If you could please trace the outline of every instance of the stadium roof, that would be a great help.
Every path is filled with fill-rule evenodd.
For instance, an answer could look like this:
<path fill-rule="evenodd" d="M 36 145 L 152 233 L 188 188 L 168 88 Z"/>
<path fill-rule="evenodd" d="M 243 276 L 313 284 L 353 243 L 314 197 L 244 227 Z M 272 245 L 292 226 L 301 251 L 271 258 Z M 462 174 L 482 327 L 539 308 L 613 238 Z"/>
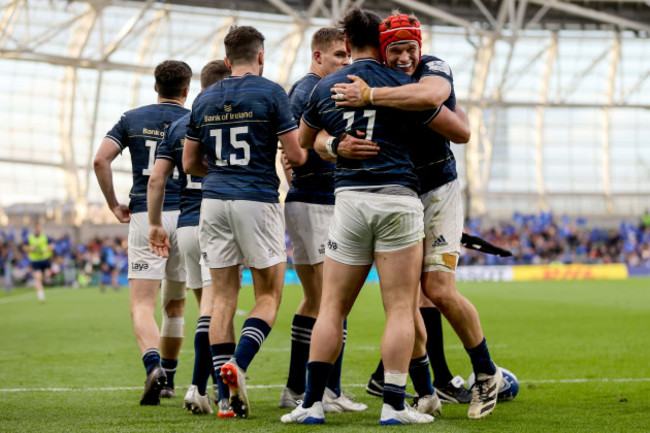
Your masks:
<path fill-rule="evenodd" d="M 595 29 L 625 29 L 646 32 L 645 36 L 650 36 L 650 3 L 645 0 L 604 0 L 596 1 L 562 0 L 416 0 L 250 0 L 167 0 L 162 3 L 263 13 L 284 14 L 297 19 L 309 16 L 317 18 L 331 18 L 352 4 L 357 4 L 385 15 L 396 7 L 406 12 L 415 12 L 424 24 L 453 25 L 464 27 L 478 27 L 485 30 L 500 29 L 500 16 L 510 15 L 517 18 L 509 20 L 510 27 L 541 28 L 547 29 L 562 28 Z M 146 3 L 148 0 L 133 0 L 137 3 Z"/>

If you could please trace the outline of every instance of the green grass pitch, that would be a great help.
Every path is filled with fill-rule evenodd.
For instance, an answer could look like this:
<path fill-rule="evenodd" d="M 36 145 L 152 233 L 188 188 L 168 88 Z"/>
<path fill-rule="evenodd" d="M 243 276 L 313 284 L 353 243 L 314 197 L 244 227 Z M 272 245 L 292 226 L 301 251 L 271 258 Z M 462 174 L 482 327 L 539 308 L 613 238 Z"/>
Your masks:
<path fill-rule="evenodd" d="M 22 290 L 0 295 L 0 432 L 77 432 L 100 431 L 127 432 L 326 431 L 367 431 L 379 429 L 380 400 L 364 393 L 364 386 L 378 359 L 383 317 L 377 285 L 365 286 L 350 317 L 342 386 L 370 407 L 365 413 L 328 415 L 324 427 L 283 426 L 278 419 L 286 411 L 276 407 L 288 370 L 291 320 L 302 293 L 298 286 L 286 286 L 276 326 L 248 371 L 252 414 L 250 420 L 219 419 L 215 416 L 195 416 L 181 409 L 186 386 L 190 383 L 193 364 L 193 335 L 197 313 L 196 302 L 189 295 L 186 319 L 186 340 L 181 356 L 176 381 L 179 395 L 157 407 L 139 407 L 144 371 L 132 332 L 128 303 L 128 291 L 100 293 L 97 288 L 46 290 L 47 303 L 39 304 L 33 291 Z M 482 420 L 466 419 L 467 405 L 443 405 L 443 413 L 432 425 L 401 427 L 408 430 L 451 432 L 650 432 L 650 279 L 636 279 L 624 281 L 545 282 L 541 283 L 459 283 L 460 291 L 477 306 L 494 360 L 517 375 L 522 388 L 516 400 L 499 404 L 492 416 Z M 445 324 L 446 354 L 453 373 L 467 378 L 471 372 L 470 361 L 449 326 Z M 242 289 L 236 327 L 240 327 L 252 303 L 251 288 Z"/>

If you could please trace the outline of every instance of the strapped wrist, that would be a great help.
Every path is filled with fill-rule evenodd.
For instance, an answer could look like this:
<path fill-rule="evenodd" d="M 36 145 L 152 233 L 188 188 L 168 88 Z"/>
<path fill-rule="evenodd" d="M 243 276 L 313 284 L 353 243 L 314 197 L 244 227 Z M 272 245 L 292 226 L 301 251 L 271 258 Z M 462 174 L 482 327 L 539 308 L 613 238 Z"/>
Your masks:
<path fill-rule="evenodd" d="M 326 142 L 325 145 L 325 147 L 329 155 L 333 157 L 338 157 L 334 149 L 333 151 L 333 144 L 335 140 L 335 137 L 329 137 Z M 338 147 L 338 142 L 337 145 Z"/>
<path fill-rule="evenodd" d="M 371 104 L 375 101 L 373 101 L 374 88 L 367 86 L 361 90 L 361 94 L 362 102 L 367 105 L 367 104 Z"/>

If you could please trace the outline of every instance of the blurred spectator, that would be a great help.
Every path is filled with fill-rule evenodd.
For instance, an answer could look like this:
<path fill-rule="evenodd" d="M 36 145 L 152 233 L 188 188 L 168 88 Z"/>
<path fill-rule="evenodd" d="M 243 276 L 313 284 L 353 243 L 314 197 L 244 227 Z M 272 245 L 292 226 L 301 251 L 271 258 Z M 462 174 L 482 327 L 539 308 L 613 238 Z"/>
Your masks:
<path fill-rule="evenodd" d="M 650 268 L 650 226 L 641 221 L 636 224 L 624 221 L 617 229 L 589 228 L 585 218 L 572 219 L 566 216 L 556 220 L 550 212 L 537 216 L 516 213 L 512 220 L 492 227 L 484 227 L 480 220 L 469 220 L 465 229 L 467 233 L 479 236 L 503 248 L 509 249 L 514 255 L 509 258 L 499 258 L 471 250 L 463 250 L 460 259 L 461 265 L 494 265 L 572 263 L 592 264 L 609 263 L 624 263 L 632 267 Z M 127 283 L 127 240 L 122 238 L 95 238 L 85 244 L 74 245 L 66 234 L 58 239 L 52 239 L 53 253 L 51 260 L 52 265 L 43 278 L 44 284 L 71 287 L 101 286 L 102 291 L 109 284 L 115 291 Z M 25 286 L 33 284 L 33 274 L 28 257 L 19 247 L 28 239 L 29 232 L 25 229 L 10 230 L 0 232 L 0 280 L 7 291 L 16 286 Z M 292 247 L 287 237 L 288 269 L 292 268 Z"/>

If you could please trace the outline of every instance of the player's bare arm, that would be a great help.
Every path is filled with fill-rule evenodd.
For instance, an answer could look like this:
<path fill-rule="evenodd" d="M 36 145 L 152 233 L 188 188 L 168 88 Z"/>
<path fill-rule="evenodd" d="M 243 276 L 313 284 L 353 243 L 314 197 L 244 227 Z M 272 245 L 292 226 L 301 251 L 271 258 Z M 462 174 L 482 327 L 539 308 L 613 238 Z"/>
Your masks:
<path fill-rule="evenodd" d="M 295 129 L 289 132 L 278 136 L 285 156 L 286 156 L 287 161 L 292 167 L 301 166 L 307 161 L 308 155 L 307 151 L 299 145 L 298 138 L 298 133 Z"/>
<path fill-rule="evenodd" d="M 149 179 L 147 193 L 147 205 L 150 228 L 148 240 L 151 252 L 161 257 L 168 257 L 170 246 L 169 235 L 162 226 L 162 212 L 165 193 L 165 185 L 168 177 L 173 173 L 174 163 L 170 160 L 160 158 L 155 161 L 151 175 Z"/>
<path fill-rule="evenodd" d="M 470 138 L 469 122 L 465 112 L 461 109 L 457 105 L 453 111 L 445 106 L 444 105 L 436 116 L 428 125 L 429 128 L 439 133 L 452 142 L 459 144 L 464 144 L 468 142 Z"/>
<path fill-rule="evenodd" d="M 362 78 L 352 75 L 347 76 L 353 83 L 337 83 L 331 90 L 333 94 L 332 99 L 336 100 L 336 105 L 344 107 L 348 106 L 353 107 L 364 106 L 370 104 L 378 106 L 385 106 L 408 111 L 419 111 L 436 108 L 449 98 L 451 91 L 451 86 L 445 78 L 439 77 L 424 77 L 419 82 L 397 87 L 383 87 L 371 88 Z"/>
<path fill-rule="evenodd" d="M 182 158 L 183 170 L 188 174 L 200 177 L 205 177 L 207 174 L 208 166 L 203 149 L 200 142 L 186 138 L 185 138 Z"/>
<path fill-rule="evenodd" d="M 291 184 L 291 179 L 293 174 L 293 170 L 292 167 L 287 158 L 282 147 L 283 146 L 278 146 L 278 150 L 280 151 L 280 160 L 286 180 L 289 185 Z"/>
<path fill-rule="evenodd" d="M 103 194 L 110 209 L 121 223 L 128 223 L 130 220 L 130 211 L 127 205 L 118 202 L 114 188 L 111 163 L 121 152 L 118 146 L 110 138 L 104 138 L 96 155 L 94 161 L 94 168 L 97 179 Z"/>
<path fill-rule="evenodd" d="M 348 159 L 367 159 L 376 155 L 379 151 L 379 147 L 375 142 L 364 139 L 365 133 L 361 131 L 354 132 L 358 137 L 346 133 L 342 134 L 338 141 L 334 144 L 335 137 L 330 136 L 326 131 L 323 130 L 318 133 L 314 144 L 314 148 L 321 158 L 331 161 L 336 161 L 336 154 Z"/>
<path fill-rule="evenodd" d="M 298 143 L 302 149 L 313 149 L 316 137 L 319 130 L 311 127 L 307 125 L 304 121 L 301 121 L 297 134 L 298 134 Z"/>

